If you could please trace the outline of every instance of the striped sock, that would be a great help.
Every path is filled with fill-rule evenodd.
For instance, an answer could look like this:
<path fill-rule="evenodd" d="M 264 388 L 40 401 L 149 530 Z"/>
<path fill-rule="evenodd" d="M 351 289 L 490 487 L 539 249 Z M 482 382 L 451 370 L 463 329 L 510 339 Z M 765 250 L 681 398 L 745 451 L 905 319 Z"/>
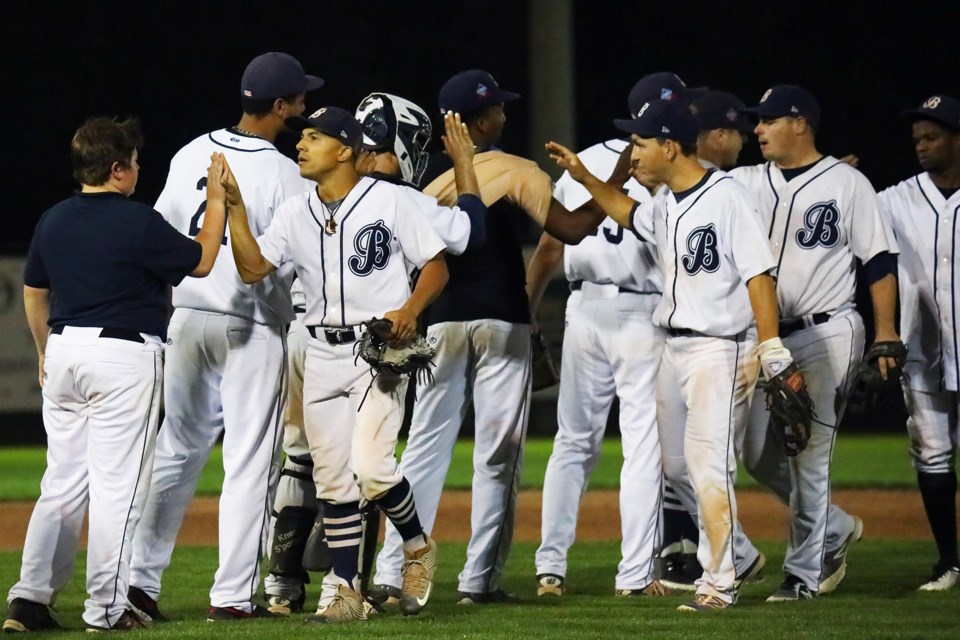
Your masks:
<path fill-rule="evenodd" d="M 391 488 L 381 498 L 376 501 L 378 505 L 387 515 L 405 542 L 413 540 L 424 533 L 417 514 L 412 492 L 409 482 L 404 477 L 400 483 Z"/>
<path fill-rule="evenodd" d="M 359 553 L 361 538 L 361 516 L 358 502 L 339 504 L 323 501 L 324 511 L 323 521 L 328 545 L 332 554 L 334 574 L 346 581 L 350 588 L 357 590 L 357 581 L 359 570 Z"/>

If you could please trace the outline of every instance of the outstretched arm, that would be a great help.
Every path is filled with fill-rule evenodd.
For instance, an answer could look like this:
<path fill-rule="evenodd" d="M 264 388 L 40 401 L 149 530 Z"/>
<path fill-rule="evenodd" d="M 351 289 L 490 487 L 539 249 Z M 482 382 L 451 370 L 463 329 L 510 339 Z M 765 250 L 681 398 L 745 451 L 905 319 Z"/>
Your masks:
<path fill-rule="evenodd" d="M 226 161 L 222 154 L 214 153 L 211 157 L 211 163 L 208 169 L 206 210 L 202 227 L 199 233 L 194 237 L 194 241 L 201 245 L 202 252 L 200 262 L 189 275 L 193 277 L 206 277 L 213 268 L 221 246 L 225 229 L 226 206 L 224 189 L 221 184 L 226 172 Z"/>
<path fill-rule="evenodd" d="M 619 224 L 625 228 L 630 228 L 630 215 L 637 202 L 622 192 L 620 187 L 604 182 L 589 172 L 574 152 L 558 143 L 552 141 L 545 144 L 550 156 L 560 167 L 568 171 L 573 178 L 585 186 L 602 210 Z"/>
<path fill-rule="evenodd" d="M 225 171 L 222 180 L 227 205 L 231 244 L 237 270 L 243 282 L 247 284 L 252 284 L 260 281 L 275 271 L 276 267 L 263 257 L 260 248 L 249 227 L 245 206 L 236 179 L 224 158 Z"/>

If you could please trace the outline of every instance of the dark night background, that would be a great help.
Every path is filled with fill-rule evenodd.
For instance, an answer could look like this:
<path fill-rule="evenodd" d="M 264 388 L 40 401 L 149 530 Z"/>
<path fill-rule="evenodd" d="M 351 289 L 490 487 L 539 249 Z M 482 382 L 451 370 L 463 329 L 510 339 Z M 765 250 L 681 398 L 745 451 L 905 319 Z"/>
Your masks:
<path fill-rule="evenodd" d="M 328 103 L 353 108 L 370 90 L 392 91 L 418 102 L 434 115 L 437 89 L 447 77 L 464 68 L 487 68 L 505 88 L 527 92 L 530 35 L 541 21 L 531 20 L 523 0 L 475 2 L 263 2 L 212 0 L 153 2 L 102 0 L 71 4 L 39 1 L 11 4 L 1 26 L 5 138 L 2 154 L 8 192 L 2 248 L 8 253 L 23 253 L 40 213 L 73 190 L 67 147 L 73 130 L 89 115 L 136 115 L 142 118 L 147 138 L 137 199 L 152 203 L 161 189 L 170 158 L 179 147 L 200 133 L 237 122 L 239 82 L 244 66 L 254 56 L 269 50 L 288 51 L 300 59 L 308 72 L 326 78 L 326 87 L 308 97 L 308 111 Z M 960 94 L 955 41 L 960 3 L 912 5 L 813 0 L 802 4 L 727 2 L 621 2 L 576 0 L 573 13 L 577 141 L 578 148 L 615 135 L 609 120 L 626 115 L 625 96 L 635 80 L 648 72 L 673 69 L 691 85 L 729 89 L 753 104 L 771 83 L 803 84 L 819 98 L 825 116 L 819 144 L 824 152 L 859 154 L 862 170 L 881 188 L 916 172 L 908 132 L 896 114 L 936 92 Z M 528 154 L 526 103 L 511 103 L 503 146 L 510 151 Z M 741 160 L 759 161 L 754 142 L 750 142 Z"/>
<path fill-rule="evenodd" d="M 235 124 L 239 117 L 239 83 L 244 67 L 255 55 L 273 50 L 290 52 L 313 74 L 326 78 L 326 86 L 307 97 L 307 112 L 329 103 L 351 109 L 370 91 L 390 91 L 414 100 L 436 117 L 436 91 L 449 76 L 463 69 L 484 68 L 492 72 L 504 88 L 529 95 L 531 46 L 544 21 L 532 18 L 525 0 L 473 2 L 362 2 L 140 1 L 95 0 L 81 3 L 43 2 L 10 4 L 0 28 L 4 137 L 1 166 L 8 185 L 0 253 L 24 254 L 41 212 L 77 188 L 70 177 L 68 147 L 71 134 L 87 116 L 140 116 L 147 140 L 136 199 L 152 204 L 161 190 L 171 156 L 186 142 L 209 130 Z M 818 145 L 824 153 L 860 155 L 860 168 L 880 189 L 918 172 L 908 128 L 897 115 L 936 92 L 960 96 L 956 39 L 960 2 L 914 4 L 809 0 L 805 3 L 576 0 L 572 18 L 577 139 L 561 141 L 579 148 L 616 135 L 610 119 L 626 116 L 626 95 L 635 81 L 649 72 L 672 69 L 691 85 L 730 90 L 752 105 L 771 84 L 791 83 L 805 86 L 819 99 L 824 114 Z M 527 156 L 534 145 L 528 139 L 529 101 L 510 103 L 503 148 Z M 752 139 L 740 157 L 743 164 L 762 161 Z M 292 152 L 293 139 L 280 139 L 280 148 Z"/>

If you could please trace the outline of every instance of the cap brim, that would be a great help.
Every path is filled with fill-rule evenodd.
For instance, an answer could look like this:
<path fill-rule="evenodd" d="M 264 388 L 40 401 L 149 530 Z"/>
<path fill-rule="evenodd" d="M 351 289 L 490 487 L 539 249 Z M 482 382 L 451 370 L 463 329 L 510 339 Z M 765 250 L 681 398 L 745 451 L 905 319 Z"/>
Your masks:
<path fill-rule="evenodd" d="M 945 117 L 940 116 L 929 111 L 920 109 L 913 109 L 900 112 L 900 116 L 913 122 L 917 120 L 927 120 L 941 124 L 954 129 L 960 129 L 960 122 L 951 122 Z"/>
<path fill-rule="evenodd" d="M 499 89 L 495 94 L 495 102 L 510 102 L 518 99 L 522 96 L 517 93 L 506 91 Z"/>
<path fill-rule="evenodd" d="M 312 91 L 318 89 L 324 85 L 325 81 L 321 78 L 316 76 L 310 75 L 306 75 L 306 83 L 305 92 Z"/>
<path fill-rule="evenodd" d="M 637 119 L 614 119 L 613 123 L 617 129 L 624 132 L 637 135 L 643 138 L 655 138 L 663 134 L 649 131 L 646 126 L 642 125 Z"/>

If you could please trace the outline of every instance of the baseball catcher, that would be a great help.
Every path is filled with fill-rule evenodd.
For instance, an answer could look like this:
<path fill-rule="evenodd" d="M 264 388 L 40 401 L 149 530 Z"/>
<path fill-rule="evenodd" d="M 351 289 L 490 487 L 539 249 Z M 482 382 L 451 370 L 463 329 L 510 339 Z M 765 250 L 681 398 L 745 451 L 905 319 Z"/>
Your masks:
<path fill-rule="evenodd" d="M 864 413 L 876 406 L 889 394 L 899 392 L 900 374 L 906 361 L 907 347 L 900 341 L 880 341 L 872 345 L 854 371 L 850 379 L 846 401 L 848 410 L 856 414 Z"/>
<path fill-rule="evenodd" d="M 758 354 L 766 381 L 766 397 L 767 407 L 770 412 L 769 430 L 775 441 L 780 444 L 787 456 L 796 456 L 806 448 L 811 432 L 811 425 L 814 415 L 812 401 L 808 393 L 802 373 L 779 338 L 773 338 L 758 345 Z"/>

